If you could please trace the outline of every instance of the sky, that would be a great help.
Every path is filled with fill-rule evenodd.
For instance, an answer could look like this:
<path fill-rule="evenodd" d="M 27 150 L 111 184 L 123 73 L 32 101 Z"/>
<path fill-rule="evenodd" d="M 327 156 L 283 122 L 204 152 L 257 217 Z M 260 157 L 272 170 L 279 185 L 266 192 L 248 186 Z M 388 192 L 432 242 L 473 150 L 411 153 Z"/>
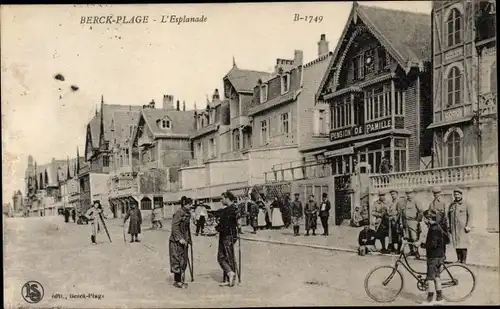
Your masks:
<path fill-rule="evenodd" d="M 187 109 L 204 107 L 207 95 L 211 97 L 215 88 L 222 92 L 222 78 L 232 68 L 233 56 L 239 68 L 273 72 L 276 58 L 293 59 L 294 50 L 303 50 L 305 63 L 317 58 L 317 42 L 323 32 L 329 42 L 329 49 L 333 51 L 341 35 L 352 6 L 352 2 L 296 3 L 206 4 L 84 5 L 43 5 L 1 6 L 1 31 L 2 177 L 3 202 L 10 201 L 14 191 L 19 189 L 24 193 L 24 177 L 28 155 L 32 155 L 39 165 L 47 163 L 53 158 L 62 159 L 76 156 L 77 146 L 84 153 L 86 126 L 94 114 L 103 94 L 106 104 L 143 105 L 154 99 L 161 107 L 163 94 L 173 95 L 175 100 L 185 101 Z M 392 1 L 388 2 L 360 2 L 365 5 L 431 14 L 431 2 L 417 1 Z M 82 16 L 109 16 L 148 16 L 148 24 L 81 24 Z M 160 23 L 163 15 L 206 16 L 206 22 L 189 24 Z M 295 14 L 302 16 L 322 16 L 321 22 L 294 21 Z M 54 79 L 55 74 L 63 74 L 65 82 Z M 78 86 L 78 91 L 71 91 L 71 85 Z"/>

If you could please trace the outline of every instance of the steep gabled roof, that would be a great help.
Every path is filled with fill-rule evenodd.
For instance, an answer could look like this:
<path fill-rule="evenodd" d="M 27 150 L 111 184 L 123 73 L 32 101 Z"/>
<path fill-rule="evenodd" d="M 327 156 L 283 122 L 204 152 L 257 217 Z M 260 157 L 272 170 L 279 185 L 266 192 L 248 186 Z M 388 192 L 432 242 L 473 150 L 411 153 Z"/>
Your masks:
<path fill-rule="evenodd" d="M 223 79 L 227 79 L 230 82 L 237 92 L 244 92 L 253 93 L 253 90 L 259 79 L 264 79 L 271 75 L 271 73 L 251 70 L 244 70 L 240 69 L 234 64 L 233 67 L 226 75 Z"/>
<path fill-rule="evenodd" d="M 122 110 L 114 111 L 112 116 L 113 121 L 111 123 L 114 134 L 111 134 L 111 127 L 109 128 L 109 132 L 110 142 L 114 142 L 112 137 L 116 138 L 116 144 L 124 144 L 130 137 L 131 132 L 129 127 L 136 125 L 141 114 L 141 112 L 135 108 L 131 110 Z"/>
<path fill-rule="evenodd" d="M 417 67 L 421 69 L 424 61 L 430 61 L 431 55 L 431 14 L 418 13 L 386 9 L 378 7 L 360 5 L 355 1 L 341 36 L 335 49 L 327 71 L 322 80 L 318 89 L 317 96 L 319 95 L 331 74 L 337 61 L 341 54 L 341 49 L 345 48 L 345 43 L 350 39 L 347 38 L 348 30 L 357 19 L 361 20 L 375 37 L 381 43 L 404 70 L 408 71 L 412 67 Z"/>
<path fill-rule="evenodd" d="M 175 110 L 153 109 L 142 109 L 142 116 L 144 117 L 145 123 L 150 129 L 155 138 L 167 137 L 172 136 L 189 136 L 194 130 L 194 111 L 179 111 Z M 165 119 L 163 118 L 168 118 L 171 122 L 171 129 L 167 130 L 160 128 L 159 124 L 159 120 Z"/>

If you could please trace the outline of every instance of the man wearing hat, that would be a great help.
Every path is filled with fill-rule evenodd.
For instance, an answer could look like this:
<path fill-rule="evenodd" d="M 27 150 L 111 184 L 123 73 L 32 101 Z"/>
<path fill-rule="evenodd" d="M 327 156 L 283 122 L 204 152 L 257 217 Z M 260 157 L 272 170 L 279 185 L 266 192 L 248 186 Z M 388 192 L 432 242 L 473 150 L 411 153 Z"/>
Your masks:
<path fill-rule="evenodd" d="M 464 202 L 462 197 L 463 193 L 462 188 L 454 188 L 453 193 L 454 200 L 450 205 L 448 211 L 448 219 L 451 237 L 451 242 L 456 250 L 457 257 L 459 263 L 466 263 L 467 255 L 467 249 L 470 243 L 469 234 L 472 229 L 472 218 L 473 214 L 472 209 L 468 203 Z"/>
<path fill-rule="evenodd" d="M 191 243 L 191 238 L 190 225 L 192 200 L 184 196 L 180 200 L 181 207 L 173 216 L 172 221 L 171 234 L 169 240 L 169 247 L 170 269 L 174 276 L 174 286 L 178 288 L 187 288 L 187 283 L 185 283 L 185 271 L 187 267 L 188 259 L 188 247 Z"/>
<path fill-rule="evenodd" d="M 422 213 L 422 209 L 414 199 L 414 190 L 410 188 L 405 191 L 406 195 L 406 199 L 404 203 L 404 206 L 401 210 L 402 219 L 404 232 L 405 237 L 409 238 L 409 242 L 413 242 L 419 239 L 419 222 L 421 221 Z M 418 260 L 419 256 L 418 248 L 413 245 L 410 245 L 410 254 L 415 256 Z"/>
<path fill-rule="evenodd" d="M 295 199 L 291 204 L 291 219 L 294 232 L 294 236 L 298 236 L 299 234 L 300 226 L 300 222 L 303 216 L 303 207 L 301 202 L 299 199 L 300 194 L 299 193 L 295 193 L 294 195 Z"/>
<path fill-rule="evenodd" d="M 388 209 L 388 213 L 389 219 L 388 217 L 389 227 L 389 236 L 390 246 L 391 251 L 397 253 L 401 250 L 402 242 L 401 214 L 401 210 L 403 206 L 403 201 L 399 197 L 397 190 L 393 189 L 394 190 L 390 190 L 390 193 L 392 201 L 389 204 Z"/>
<path fill-rule="evenodd" d="M 373 208 L 372 215 L 374 218 L 374 226 L 376 233 L 376 237 L 380 242 L 382 246 L 381 253 L 388 253 L 386 247 L 385 238 L 387 235 L 388 227 L 384 221 L 384 218 L 386 218 L 388 209 L 388 205 L 385 199 L 385 194 L 382 190 L 378 192 L 379 199 L 374 203 Z"/>
<path fill-rule="evenodd" d="M 447 227 L 447 219 L 446 212 L 447 214 L 446 208 L 447 208 L 445 203 L 442 199 L 441 194 L 441 188 L 437 187 L 432 188 L 432 190 L 434 196 L 434 200 L 429 204 L 429 210 L 434 210 L 439 211 L 441 215 L 440 218 L 445 221 L 443 221 Z"/>

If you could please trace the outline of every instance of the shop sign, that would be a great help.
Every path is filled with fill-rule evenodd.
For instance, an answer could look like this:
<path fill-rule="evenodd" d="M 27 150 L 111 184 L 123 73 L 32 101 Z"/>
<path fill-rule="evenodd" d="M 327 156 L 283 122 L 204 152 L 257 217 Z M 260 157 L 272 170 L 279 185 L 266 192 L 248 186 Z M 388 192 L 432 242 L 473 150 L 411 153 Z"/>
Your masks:
<path fill-rule="evenodd" d="M 364 130 L 363 126 L 356 126 L 348 128 L 332 131 L 330 133 L 330 140 L 333 141 L 343 139 L 354 136 L 362 135 L 364 131 Z"/>
<path fill-rule="evenodd" d="M 392 122 L 390 118 L 388 119 L 386 119 L 373 122 L 369 123 L 365 125 L 365 130 L 366 134 L 367 134 L 384 130 L 389 129 L 391 128 L 392 124 Z"/>
<path fill-rule="evenodd" d="M 390 118 L 387 119 L 384 119 L 368 123 L 363 126 L 356 126 L 348 128 L 332 131 L 330 133 L 330 141 L 334 141 L 356 136 L 372 133 L 392 128 L 392 122 Z"/>

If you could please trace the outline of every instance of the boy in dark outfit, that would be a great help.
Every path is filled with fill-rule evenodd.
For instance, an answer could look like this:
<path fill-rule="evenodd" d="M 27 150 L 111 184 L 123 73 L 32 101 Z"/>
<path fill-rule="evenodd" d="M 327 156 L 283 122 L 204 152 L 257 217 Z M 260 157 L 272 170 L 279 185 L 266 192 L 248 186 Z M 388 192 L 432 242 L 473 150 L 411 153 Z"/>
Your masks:
<path fill-rule="evenodd" d="M 435 210 L 431 209 L 424 212 L 424 216 L 426 219 L 428 227 L 427 237 L 425 241 L 425 245 L 427 261 L 427 282 L 428 280 L 427 298 L 426 303 L 430 305 L 442 303 L 443 300 L 442 295 L 442 291 L 440 275 L 442 265 L 443 265 L 446 258 L 446 246 L 449 241 L 449 237 L 445 230 L 444 222 L 441 218 L 442 214 Z M 416 241 L 415 245 L 417 248 L 421 241 Z M 437 298 L 434 301 L 434 290 Z"/>
<path fill-rule="evenodd" d="M 358 254 L 362 256 L 363 256 L 371 252 L 376 252 L 375 243 L 376 232 L 369 225 L 365 225 L 361 231 L 360 232 L 358 238 L 358 243 L 359 245 L 358 250 Z"/>
<path fill-rule="evenodd" d="M 184 282 L 185 276 L 185 271 L 187 267 L 188 259 L 188 246 L 192 244 L 191 240 L 190 225 L 191 214 L 190 211 L 192 204 L 192 200 L 184 196 L 180 200 L 181 207 L 174 215 L 172 221 L 171 235 L 169 239 L 169 247 L 170 267 L 171 271 L 174 275 L 174 286 L 178 288 L 187 288 L 188 284 Z"/>

